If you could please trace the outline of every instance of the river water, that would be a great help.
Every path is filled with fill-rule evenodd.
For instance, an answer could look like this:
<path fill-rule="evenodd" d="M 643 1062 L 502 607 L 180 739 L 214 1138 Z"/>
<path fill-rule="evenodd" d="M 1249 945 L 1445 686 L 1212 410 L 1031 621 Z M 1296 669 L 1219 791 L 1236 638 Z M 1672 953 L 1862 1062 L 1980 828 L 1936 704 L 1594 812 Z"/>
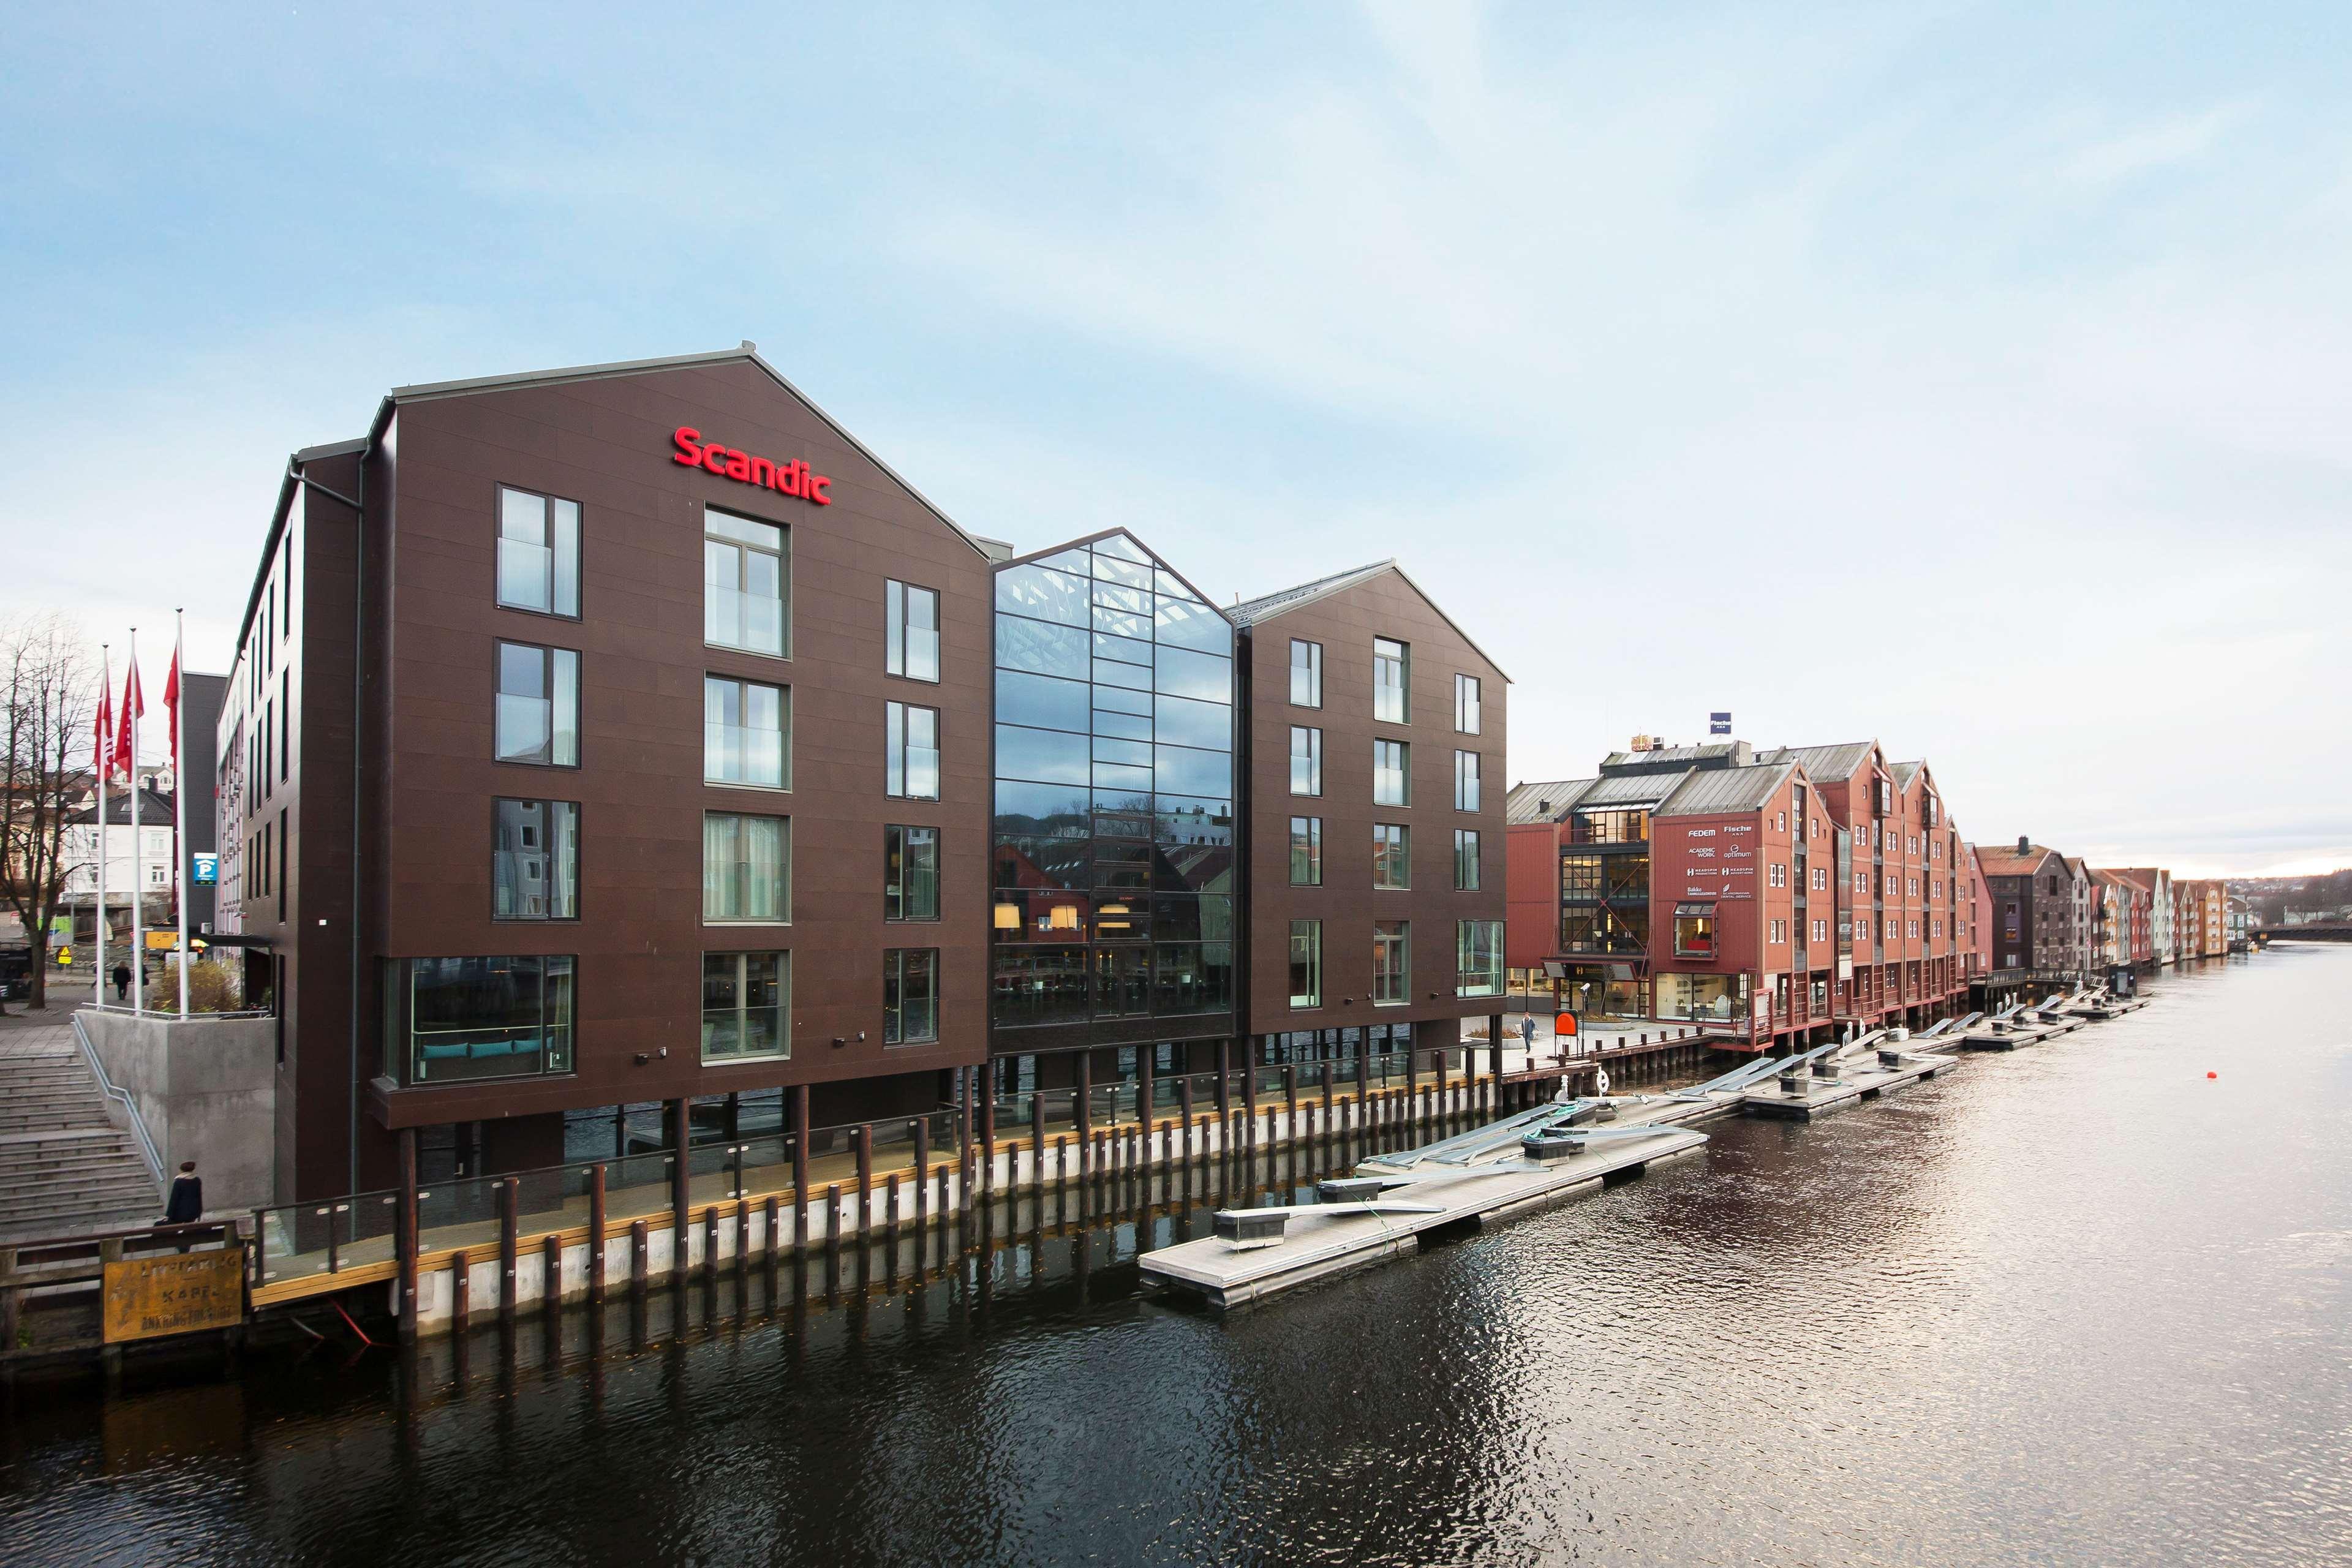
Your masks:
<path fill-rule="evenodd" d="M 2305 1563 L 2352 1560 L 2352 948 L 2293 947 L 2149 983 L 2155 1006 L 2021 1054 L 1975 1057 L 1934 1082 L 1811 1125 L 1720 1121 L 1706 1151 L 1594 1196 L 1223 1321 L 1145 1300 L 1103 1236 L 1082 1279 L 1066 1242 L 1003 1253 L 984 1293 L 969 1268 L 912 1290 L 841 1293 L 745 1321 L 589 1342 L 577 1313 L 552 1363 L 479 1330 L 465 1352 L 249 1355 L 240 1378 L 94 1394 L 20 1389 L 0 1435 L 0 1562 L 47 1563 Z"/>

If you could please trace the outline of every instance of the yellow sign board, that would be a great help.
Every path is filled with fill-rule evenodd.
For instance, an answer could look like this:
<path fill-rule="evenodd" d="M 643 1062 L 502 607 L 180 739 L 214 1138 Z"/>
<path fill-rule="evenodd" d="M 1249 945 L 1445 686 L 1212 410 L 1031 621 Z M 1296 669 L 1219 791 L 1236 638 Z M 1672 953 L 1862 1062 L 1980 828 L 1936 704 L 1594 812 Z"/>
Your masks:
<path fill-rule="evenodd" d="M 151 931 L 144 933 L 146 947 L 152 951 L 170 951 L 177 949 L 176 932 L 173 931 Z"/>
<path fill-rule="evenodd" d="M 104 1271 L 103 1341 L 110 1343 L 232 1327 L 242 1321 L 244 1308 L 243 1273 L 244 1253 L 240 1247 L 155 1256 L 107 1262 Z"/>

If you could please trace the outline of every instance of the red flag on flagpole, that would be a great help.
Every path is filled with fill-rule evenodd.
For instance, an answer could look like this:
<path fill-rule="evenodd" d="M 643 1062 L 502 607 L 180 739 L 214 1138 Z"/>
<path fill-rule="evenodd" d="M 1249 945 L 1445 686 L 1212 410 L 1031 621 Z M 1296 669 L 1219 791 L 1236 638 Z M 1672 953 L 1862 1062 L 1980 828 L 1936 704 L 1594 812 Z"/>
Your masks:
<path fill-rule="evenodd" d="M 164 708 L 170 713 L 172 721 L 171 735 L 173 773 L 176 784 L 179 767 L 179 735 L 178 710 L 181 700 L 180 649 L 176 642 L 163 697 Z"/>
<path fill-rule="evenodd" d="M 136 765 L 136 722 L 144 713 L 143 700 L 135 661 L 128 670 L 121 705 L 116 722 L 112 743 L 111 772 L 120 776 L 133 777 Z"/>
<path fill-rule="evenodd" d="M 110 693 L 105 689 L 106 683 L 102 682 L 101 698 L 96 708 L 93 721 L 94 737 L 93 773 L 102 778 L 109 775 L 111 734 L 110 730 Z"/>

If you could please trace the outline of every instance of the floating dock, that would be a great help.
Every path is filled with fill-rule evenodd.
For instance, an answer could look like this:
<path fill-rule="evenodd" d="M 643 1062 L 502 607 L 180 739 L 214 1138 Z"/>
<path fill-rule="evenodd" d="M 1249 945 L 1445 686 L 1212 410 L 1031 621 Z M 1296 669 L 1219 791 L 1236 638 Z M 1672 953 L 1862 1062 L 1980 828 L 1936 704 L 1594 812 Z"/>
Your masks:
<path fill-rule="evenodd" d="M 1958 1058 L 1941 1053 L 1887 1050 L 1872 1065 L 1832 1063 L 1823 1076 L 1809 1072 L 1783 1075 L 1779 1083 L 1744 1090 L 1740 1100 L 1748 1114 L 1784 1120 L 1810 1120 L 1931 1078 L 1955 1065 Z"/>
<path fill-rule="evenodd" d="M 1296 1287 L 1369 1267 L 1417 1249 L 1424 1241 L 1480 1227 L 1599 1186 L 1614 1176 L 1630 1176 L 1662 1160 L 1686 1154 L 1708 1142 L 1705 1134 L 1667 1126 L 1641 1136 L 1593 1139 L 1580 1152 L 1538 1165 L 1522 1162 L 1475 1167 L 1401 1186 L 1412 1202 L 1394 1205 L 1332 1204 L 1330 1217 L 1313 1216 L 1307 1210 L 1233 1211 L 1234 1215 L 1286 1214 L 1295 1222 L 1270 1243 L 1255 1237 L 1238 1245 L 1221 1237 L 1202 1238 L 1148 1253 L 1139 1261 L 1143 1283 L 1193 1296 L 1220 1310 L 1231 1310 Z"/>
<path fill-rule="evenodd" d="M 1437 1239 L 1472 1231 L 1692 1152 L 1708 1141 L 1689 1124 L 1735 1113 L 1806 1121 L 1937 1076 L 1958 1063 L 1954 1047 L 2009 1051 L 2074 1031 L 2116 1002 L 2097 993 L 1942 1021 L 1916 1036 L 1885 1029 L 1783 1058 L 1758 1058 L 1706 1084 L 1661 1093 L 1556 1101 L 1416 1149 L 1366 1158 L 1351 1175 L 1318 1183 L 1318 1203 L 1220 1211 L 1216 1234 L 1144 1254 L 1138 1261 L 1143 1283 L 1230 1310 L 1302 1285 L 1371 1267 Z"/>

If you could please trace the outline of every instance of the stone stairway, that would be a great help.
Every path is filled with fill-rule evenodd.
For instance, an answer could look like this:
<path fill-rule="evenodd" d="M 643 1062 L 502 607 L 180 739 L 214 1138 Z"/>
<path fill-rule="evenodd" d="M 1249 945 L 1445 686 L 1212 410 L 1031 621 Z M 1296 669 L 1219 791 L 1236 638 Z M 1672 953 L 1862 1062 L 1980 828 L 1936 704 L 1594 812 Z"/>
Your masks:
<path fill-rule="evenodd" d="M 114 1126 L 96 1081 L 74 1041 L 70 1024 L 13 1026 L 0 1037 L 0 1241 L 41 1238 L 152 1223 L 162 1215 L 162 1200 L 132 1133 Z"/>

